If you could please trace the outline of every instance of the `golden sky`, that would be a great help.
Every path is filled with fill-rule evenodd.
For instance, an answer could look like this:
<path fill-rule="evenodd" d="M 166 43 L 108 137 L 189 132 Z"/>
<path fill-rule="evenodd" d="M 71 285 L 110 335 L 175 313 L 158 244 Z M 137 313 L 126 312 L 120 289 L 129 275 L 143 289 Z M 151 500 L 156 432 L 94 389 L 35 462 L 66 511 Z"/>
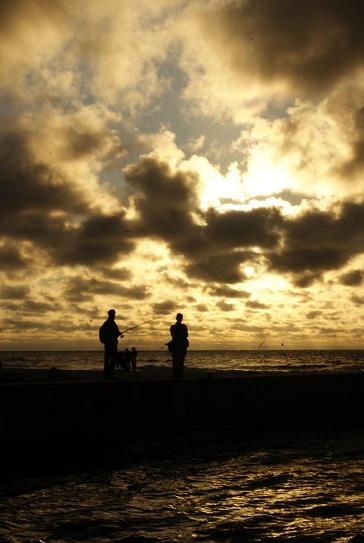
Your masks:
<path fill-rule="evenodd" d="M 118 325 L 123 329 L 158 316 L 156 321 L 132 331 L 122 345 L 159 349 L 167 339 L 177 311 L 183 313 L 189 329 L 191 348 L 256 348 L 263 340 L 265 348 L 363 348 L 364 210 L 363 176 L 364 166 L 364 3 L 360 0 L 74 0 L 3 0 L 0 5 L 0 197 L 1 349 L 99 349 L 98 328 L 110 307 L 116 308 Z"/>

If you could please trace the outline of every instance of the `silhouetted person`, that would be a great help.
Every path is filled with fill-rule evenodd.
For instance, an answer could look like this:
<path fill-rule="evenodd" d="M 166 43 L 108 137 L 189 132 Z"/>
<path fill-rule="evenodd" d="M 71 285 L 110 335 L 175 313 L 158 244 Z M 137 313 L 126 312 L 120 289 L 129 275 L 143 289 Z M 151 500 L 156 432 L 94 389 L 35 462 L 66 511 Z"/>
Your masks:
<path fill-rule="evenodd" d="M 131 352 L 130 359 L 131 357 L 131 370 L 132 372 L 136 372 L 137 358 L 137 351 L 135 347 L 132 347 Z"/>
<path fill-rule="evenodd" d="M 124 352 L 122 351 L 118 351 L 114 359 L 115 360 L 114 367 L 115 370 L 120 370 L 124 369 Z"/>
<path fill-rule="evenodd" d="M 177 313 L 176 318 L 176 323 L 170 327 L 170 333 L 172 337 L 172 341 L 168 345 L 170 351 L 172 355 L 172 359 L 173 377 L 182 377 L 184 368 L 184 362 L 188 346 L 189 346 L 188 335 L 188 330 L 186 325 L 182 324 L 183 316 L 181 313 Z"/>
<path fill-rule="evenodd" d="M 105 378 L 110 378 L 113 376 L 114 366 L 115 360 L 117 353 L 118 338 L 122 335 L 115 321 L 115 317 L 116 313 L 114 309 L 110 309 L 108 312 L 108 318 L 102 325 L 99 330 L 99 336 L 100 340 L 104 345 L 104 374 Z"/>
<path fill-rule="evenodd" d="M 124 352 L 124 356 L 125 370 L 129 372 L 130 372 L 131 366 L 131 353 L 129 349 L 127 347 Z"/>

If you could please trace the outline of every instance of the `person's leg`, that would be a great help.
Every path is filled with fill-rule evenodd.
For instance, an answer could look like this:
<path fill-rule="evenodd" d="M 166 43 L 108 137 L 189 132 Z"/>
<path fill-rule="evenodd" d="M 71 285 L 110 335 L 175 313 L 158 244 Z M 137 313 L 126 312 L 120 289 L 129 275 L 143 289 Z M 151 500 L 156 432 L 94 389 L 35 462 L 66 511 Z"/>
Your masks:
<path fill-rule="evenodd" d="M 180 355 L 178 362 L 178 377 L 183 377 L 184 362 L 184 358 L 183 355 Z"/>
<path fill-rule="evenodd" d="M 173 362 L 173 376 L 176 377 L 183 377 L 184 361 L 185 356 L 185 352 L 183 351 L 177 351 L 173 354 L 172 358 Z"/>
<path fill-rule="evenodd" d="M 177 353 L 173 352 L 172 355 L 172 373 L 173 377 L 177 377 L 178 375 L 178 358 Z"/>
<path fill-rule="evenodd" d="M 107 378 L 108 374 L 108 369 L 109 355 L 107 347 L 105 345 L 104 350 L 104 377 Z"/>

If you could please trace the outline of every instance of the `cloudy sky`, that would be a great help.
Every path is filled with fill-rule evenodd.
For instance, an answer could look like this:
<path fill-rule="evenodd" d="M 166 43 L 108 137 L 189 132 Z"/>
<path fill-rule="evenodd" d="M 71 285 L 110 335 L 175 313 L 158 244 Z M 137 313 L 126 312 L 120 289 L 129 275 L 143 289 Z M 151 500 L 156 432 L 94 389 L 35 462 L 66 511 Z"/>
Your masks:
<path fill-rule="evenodd" d="M 99 349 L 98 329 L 110 307 L 114 307 L 122 329 L 159 316 L 155 321 L 132 332 L 124 343 L 157 350 L 169 337 L 169 328 L 177 311 L 183 312 L 190 330 L 191 348 L 255 348 L 264 341 L 264 348 L 363 348 L 364 268 L 364 32 L 364 2 L 358 0 L 76 0 L 3 0 L 0 5 L 0 197 L 1 349 Z"/>

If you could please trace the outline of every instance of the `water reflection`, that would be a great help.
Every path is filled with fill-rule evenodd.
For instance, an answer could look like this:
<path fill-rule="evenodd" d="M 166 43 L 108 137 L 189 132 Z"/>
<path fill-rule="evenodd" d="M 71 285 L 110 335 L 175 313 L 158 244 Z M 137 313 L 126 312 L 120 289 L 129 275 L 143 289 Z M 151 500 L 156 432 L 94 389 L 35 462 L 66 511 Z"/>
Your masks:
<path fill-rule="evenodd" d="M 211 451 L 203 456 L 183 457 L 146 462 L 142 465 L 127 465 L 118 470 L 76 475 L 55 479 L 29 480 L 20 490 L 6 488 L 0 501 L 0 541 L 5 542 L 37 542 L 41 539 L 50 543 L 87 541 L 110 542 L 192 542 L 226 543 L 267 541 L 282 542 L 346 542 L 363 531 L 364 447 L 364 435 L 352 433 L 286 437 L 286 444 L 262 449 L 261 447 L 215 455 Z"/>

